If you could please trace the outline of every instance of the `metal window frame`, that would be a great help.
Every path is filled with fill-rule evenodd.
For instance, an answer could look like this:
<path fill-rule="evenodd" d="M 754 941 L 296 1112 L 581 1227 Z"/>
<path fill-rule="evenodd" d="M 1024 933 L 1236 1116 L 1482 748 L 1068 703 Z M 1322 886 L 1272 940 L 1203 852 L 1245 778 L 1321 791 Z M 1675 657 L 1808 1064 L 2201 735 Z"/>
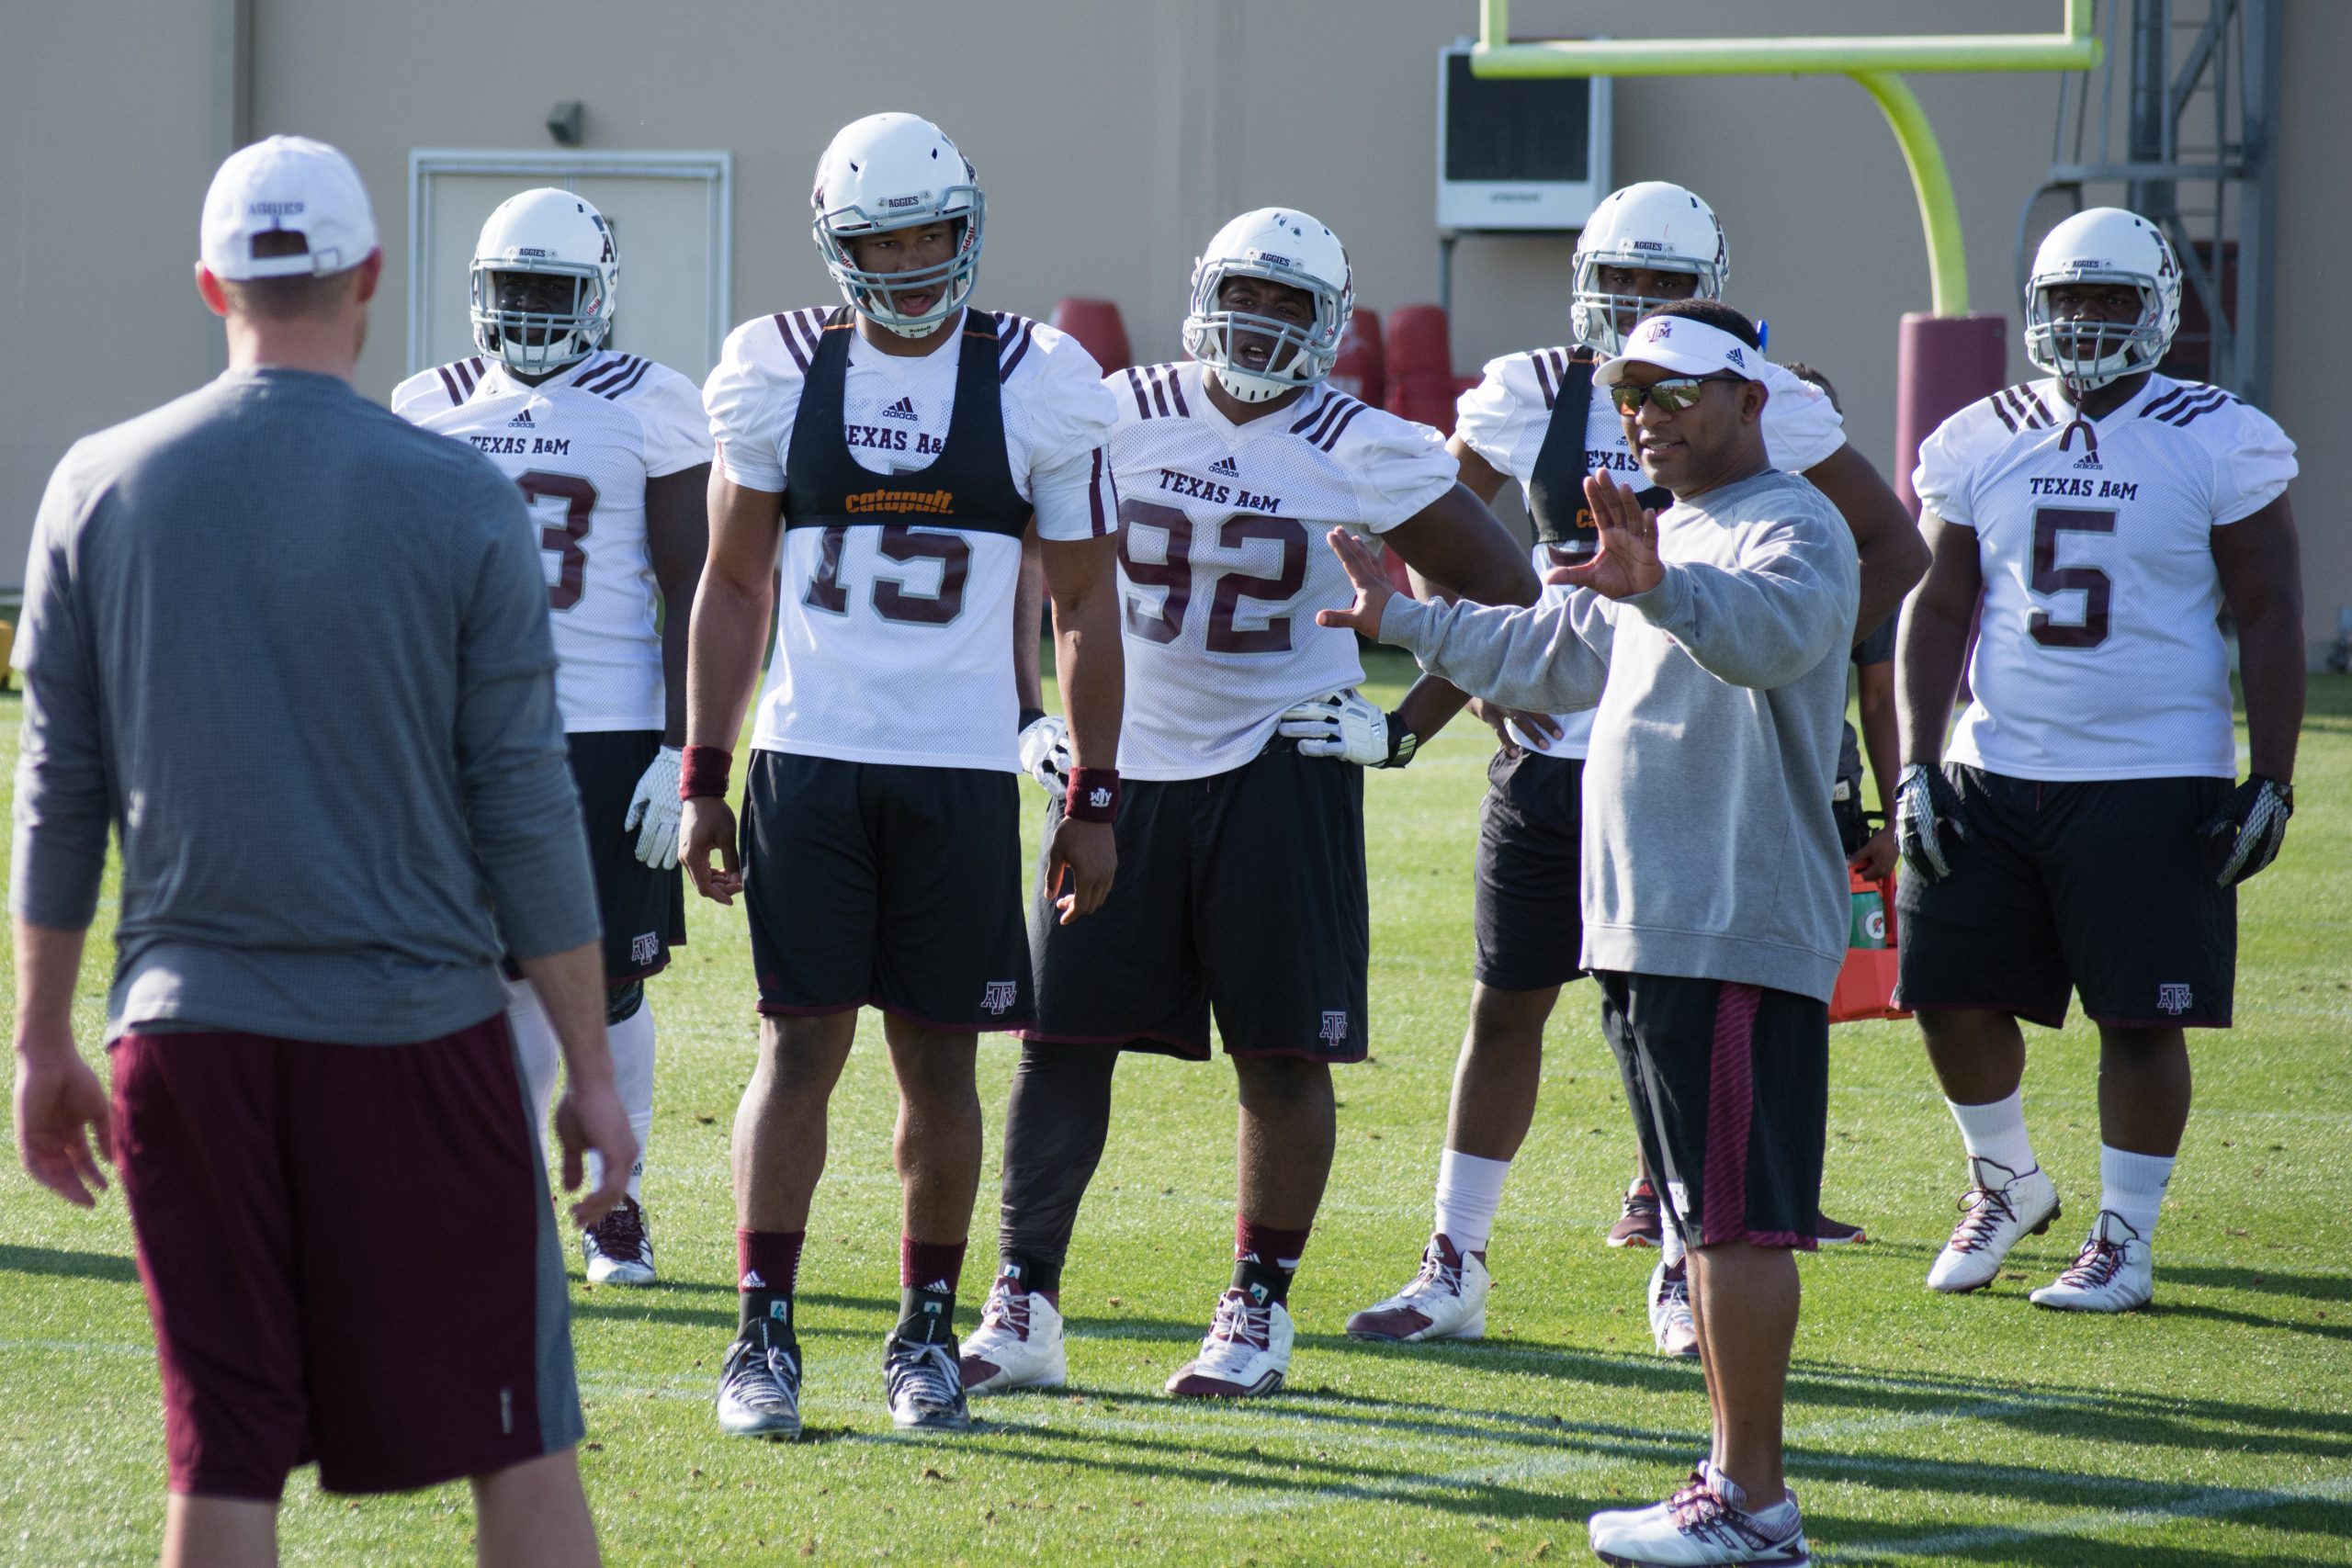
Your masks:
<path fill-rule="evenodd" d="M 707 327 L 707 358 L 716 365 L 731 325 L 732 156 L 729 151 L 564 151 L 419 148 L 409 153 L 408 210 L 407 375 L 430 367 L 425 338 L 426 263 L 432 253 L 431 209 L 427 197 L 430 181 L 441 175 L 532 176 L 570 188 L 571 180 L 586 177 L 667 178 L 701 181 L 707 186 L 706 208 L 711 259 L 710 306 Z"/>

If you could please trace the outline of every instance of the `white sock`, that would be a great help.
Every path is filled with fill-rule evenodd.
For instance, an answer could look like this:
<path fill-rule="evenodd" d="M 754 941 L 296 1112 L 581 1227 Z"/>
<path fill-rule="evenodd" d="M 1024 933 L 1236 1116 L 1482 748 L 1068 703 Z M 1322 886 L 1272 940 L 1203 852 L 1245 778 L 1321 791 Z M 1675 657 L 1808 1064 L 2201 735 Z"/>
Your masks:
<path fill-rule="evenodd" d="M 1669 1271 L 1681 1265 L 1687 1257 L 1687 1244 L 1678 1220 L 1687 1204 L 1687 1190 L 1682 1183 L 1657 1184 L 1662 1201 L 1661 1223 L 1661 1251 L 1663 1263 Z"/>
<path fill-rule="evenodd" d="M 2102 1186 L 2101 1209 L 2115 1213 L 2133 1228 L 2143 1240 L 2152 1241 L 2162 1203 L 2176 1157 L 2136 1153 L 2101 1145 L 2100 1158 Z"/>
<path fill-rule="evenodd" d="M 638 1158 L 630 1172 L 627 1191 L 632 1201 L 641 1201 L 642 1170 L 651 1124 L 655 1048 L 655 1027 L 651 1006 L 648 1000 L 630 1018 L 608 1027 L 608 1039 L 616 1071 L 616 1087 L 639 1147 Z M 590 1154 L 588 1178 L 592 1185 L 601 1180 L 601 1160 Z"/>
<path fill-rule="evenodd" d="M 1971 1159 L 1986 1159 L 2019 1175 L 2037 1168 L 2024 1122 L 2021 1088 L 2001 1100 L 1972 1106 L 1947 1100 L 1962 1137 L 1965 1149 Z"/>
<path fill-rule="evenodd" d="M 1510 1162 L 1469 1155 L 1449 1148 L 1442 1151 L 1435 1201 L 1435 1227 L 1464 1254 L 1486 1252 L 1492 1225 Z"/>
<path fill-rule="evenodd" d="M 506 1017 L 516 1048 L 527 1111 L 544 1158 L 547 1146 L 547 1133 L 560 1063 L 560 1048 L 550 1020 L 529 981 L 507 981 L 509 998 Z"/>

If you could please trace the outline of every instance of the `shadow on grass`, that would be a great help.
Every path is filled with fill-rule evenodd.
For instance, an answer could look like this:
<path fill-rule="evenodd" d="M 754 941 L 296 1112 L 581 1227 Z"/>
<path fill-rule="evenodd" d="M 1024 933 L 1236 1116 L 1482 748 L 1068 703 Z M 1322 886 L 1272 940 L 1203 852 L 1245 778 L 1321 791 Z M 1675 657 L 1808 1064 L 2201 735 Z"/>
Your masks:
<path fill-rule="evenodd" d="M 87 1279 L 136 1285 L 140 1280 L 134 1260 L 128 1256 L 28 1246 L 0 1245 L 0 1272 Z"/>
<path fill-rule="evenodd" d="M 2177 1265 L 2160 1262 L 2157 1276 L 2159 1286 L 2169 1281 L 2211 1288 L 2265 1292 L 2318 1301 L 2352 1303 L 2352 1276 L 2301 1273 L 2249 1267 Z M 2160 1292 L 2156 1302 L 2160 1307 L 2165 1304 Z"/>

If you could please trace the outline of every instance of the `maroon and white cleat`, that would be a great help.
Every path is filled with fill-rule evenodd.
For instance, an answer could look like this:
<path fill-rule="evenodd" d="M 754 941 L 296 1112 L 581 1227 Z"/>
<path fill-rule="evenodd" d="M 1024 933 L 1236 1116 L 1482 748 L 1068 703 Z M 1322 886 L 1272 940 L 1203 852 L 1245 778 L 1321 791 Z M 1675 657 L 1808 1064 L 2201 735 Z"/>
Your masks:
<path fill-rule="evenodd" d="M 1395 1295 L 1348 1318 L 1344 1332 L 1358 1339 L 1405 1342 L 1446 1338 L 1474 1339 L 1482 1337 L 1491 1279 L 1481 1253 L 1462 1254 L 1446 1235 L 1438 1233 L 1430 1238 L 1418 1275 Z"/>

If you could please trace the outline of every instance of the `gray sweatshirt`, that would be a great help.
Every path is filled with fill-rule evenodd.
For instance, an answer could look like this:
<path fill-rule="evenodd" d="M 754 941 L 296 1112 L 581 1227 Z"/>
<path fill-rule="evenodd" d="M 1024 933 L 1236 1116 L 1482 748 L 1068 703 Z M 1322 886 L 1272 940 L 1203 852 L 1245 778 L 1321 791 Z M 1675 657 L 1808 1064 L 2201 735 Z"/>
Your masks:
<path fill-rule="evenodd" d="M 539 541 L 514 485 L 469 447 L 409 425 L 329 376 L 265 368 L 231 373 L 157 411 L 78 443 L 56 468 L 34 530 L 17 654 L 27 689 L 15 804 L 12 910 L 40 926 L 79 931 L 93 919 L 110 826 L 120 837 L 122 874 L 107 1038 L 133 1026 L 220 1029 L 346 1044 L 434 1040 L 502 1010 L 501 950 L 538 957 L 594 940 L 600 927 L 582 827 L 560 729 Z"/>
<path fill-rule="evenodd" d="M 1846 696 L 1847 654 L 1858 606 L 1858 562 L 1850 533 L 1831 502 L 1802 478 L 1772 469 L 1670 507 L 1657 520 L 1664 580 L 1649 592 L 1619 603 L 1582 590 L 1559 605 L 1522 609 L 1390 601 L 1379 639 L 1408 649 L 1427 670 L 1481 697 L 1526 710 L 1554 712 L 1598 706 L 1584 779 L 1581 859 L 1582 964 L 1591 969 L 1726 979 L 1828 999 L 1845 953 L 1850 900 L 1831 801 Z"/>

